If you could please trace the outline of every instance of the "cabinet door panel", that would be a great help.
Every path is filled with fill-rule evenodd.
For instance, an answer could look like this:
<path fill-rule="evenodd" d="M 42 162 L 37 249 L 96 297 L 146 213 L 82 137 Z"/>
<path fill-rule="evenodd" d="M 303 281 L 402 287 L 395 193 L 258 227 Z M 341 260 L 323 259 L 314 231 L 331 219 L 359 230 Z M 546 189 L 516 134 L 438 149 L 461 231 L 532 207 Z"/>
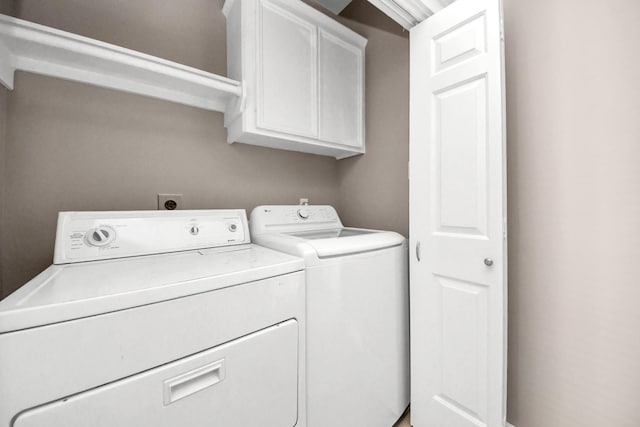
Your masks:
<path fill-rule="evenodd" d="M 268 1 L 262 1 L 260 9 L 260 26 L 258 35 L 259 51 L 259 69 L 257 86 L 259 97 L 257 105 L 258 115 L 258 127 L 276 131 L 305 136 L 317 137 L 317 65 L 316 54 L 317 38 L 315 26 L 299 18 Z"/>
<path fill-rule="evenodd" d="M 319 35 L 320 87 L 320 139 L 327 141 L 355 147 L 361 147 L 363 139 L 363 84 L 364 80 L 362 50 L 343 41 L 324 31 L 320 30 Z"/>

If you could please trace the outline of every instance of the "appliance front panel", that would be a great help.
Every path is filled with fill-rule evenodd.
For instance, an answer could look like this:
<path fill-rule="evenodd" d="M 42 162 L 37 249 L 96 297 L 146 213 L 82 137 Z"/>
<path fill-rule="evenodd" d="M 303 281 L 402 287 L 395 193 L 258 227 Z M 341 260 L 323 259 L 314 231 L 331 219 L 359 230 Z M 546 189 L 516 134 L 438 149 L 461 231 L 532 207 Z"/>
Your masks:
<path fill-rule="evenodd" d="M 294 273 L 163 302 L 47 326 L 0 334 L 0 366 L 11 366 L 3 372 L 0 388 L 0 426 L 8 426 L 16 415 L 28 409 L 110 383 L 191 355 L 290 319 L 296 319 L 300 327 L 300 343 L 298 351 L 304 354 L 305 301 L 304 272 Z M 304 379 L 301 375 L 299 390 L 304 390 Z M 264 353 L 257 353 L 254 357 L 263 357 Z M 301 373 L 305 360 L 301 359 Z"/>
<path fill-rule="evenodd" d="M 308 423 L 309 427 L 348 426 L 386 427 L 394 424 L 409 404 L 409 318 L 408 271 L 407 248 L 404 246 L 362 254 L 330 259 L 307 269 L 307 357 Z"/>
<path fill-rule="evenodd" d="M 229 427 L 243 427 L 250 426 L 273 427 L 295 426 L 297 420 L 298 356 L 298 323 L 294 320 L 290 320 L 223 345 L 116 382 L 26 411 L 18 416 L 13 425 L 19 427 L 83 426 L 102 427 L 124 427 L 139 426 L 172 427 L 178 426 L 207 427 L 214 425 Z"/>

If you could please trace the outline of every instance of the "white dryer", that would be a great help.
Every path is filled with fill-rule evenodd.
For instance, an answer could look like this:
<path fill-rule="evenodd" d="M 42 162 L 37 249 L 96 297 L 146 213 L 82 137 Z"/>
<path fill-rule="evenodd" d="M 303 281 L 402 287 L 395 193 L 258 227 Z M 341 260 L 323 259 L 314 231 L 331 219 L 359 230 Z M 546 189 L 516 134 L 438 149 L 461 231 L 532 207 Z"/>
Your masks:
<path fill-rule="evenodd" d="M 54 264 L 0 303 L 0 427 L 114 427 L 305 426 L 304 330 L 304 262 L 300 259 L 251 244 L 244 210 L 214 210 L 210 211 L 61 213 L 58 220 Z"/>
<path fill-rule="evenodd" d="M 250 226 L 254 243 L 305 258 L 306 263 L 307 333 L 307 422 L 309 427 L 391 427 L 409 405 L 409 325 L 407 244 L 404 237 L 394 232 L 343 227 L 335 209 L 330 206 L 260 206 L 251 211 Z"/>

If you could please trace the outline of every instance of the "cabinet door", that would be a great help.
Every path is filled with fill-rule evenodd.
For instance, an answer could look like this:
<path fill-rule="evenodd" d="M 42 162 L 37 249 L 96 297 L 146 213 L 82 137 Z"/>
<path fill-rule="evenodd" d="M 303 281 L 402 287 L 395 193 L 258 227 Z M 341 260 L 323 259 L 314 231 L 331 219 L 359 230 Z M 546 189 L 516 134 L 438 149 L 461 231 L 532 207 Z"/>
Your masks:
<path fill-rule="evenodd" d="M 316 27 L 289 12 L 274 2 L 264 0 L 260 2 L 259 14 L 257 96 L 257 124 L 259 128 L 301 136 L 317 137 L 317 42 Z"/>
<path fill-rule="evenodd" d="M 359 47 L 350 44 L 321 29 L 319 33 L 320 105 L 320 140 L 361 148 L 363 139 L 363 111 L 364 75 L 363 50 Z"/>

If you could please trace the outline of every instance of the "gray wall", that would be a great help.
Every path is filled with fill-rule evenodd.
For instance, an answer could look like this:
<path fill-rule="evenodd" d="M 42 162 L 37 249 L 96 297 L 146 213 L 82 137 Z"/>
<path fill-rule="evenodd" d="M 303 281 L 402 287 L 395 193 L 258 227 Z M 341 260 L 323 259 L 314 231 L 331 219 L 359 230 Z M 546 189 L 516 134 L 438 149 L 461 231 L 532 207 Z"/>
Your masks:
<path fill-rule="evenodd" d="M 509 293 L 509 373 L 508 420 L 518 427 L 567 427 L 640 426 L 640 416 L 640 176 L 640 1 L 628 0 L 609 2 L 576 0 L 505 1 L 507 72 L 509 193 Z"/>
<path fill-rule="evenodd" d="M 408 38 L 388 33 L 381 30 L 361 25 L 357 27 L 369 40 L 366 63 L 367 70 L 366 93 L 367 100 L 366 147 L 367 155 L 350 158 L 340 161 L 338 167 L 338 180 L 340 185 L 339 204 L 343 221 L 348 225 L 362 227 L 394 230 L 408 237 L 409 203 L 408 170 L 409 151 L 409 51 Z"/>
<path fill-rule="evenodd" d="M 340 212 L 357 202 L 341 196 L 340 178 L 344 172 L 341 162 L 330 158 L 236 144 L 227 145 L 222 114 L 21 72 L 16 75 L 15 90 L 7 93 L 7 107 L 6 170 L 1 174 L 6 203 L 0 224 L 6 230 L 0 245 L 3 295 L 12 292 L 51 263 L 57 212 L 63 210 L 107 210 L 156 209 L 156 193 L 183 193 L 185 208 L 251 208 L 264 203 L 296 203 L 299 197 L 309 197 L 314 204 L 335 204 Z M 36 0 L 17 0 L 14 14 L 24 19 L 106 41 L 226 76 L 226 23 L 221 11 L 222 0 L 187 0 L 178 2 L 99 0 L 58 0 L 51 2 Z M 408 40 L 349 20 L 342 21 L 370 38 L 367 68 L 367 138 L 368 152 L 359 163 L 374 165 L 381 162 L 395 168 L 379 151 L 387 150 L 385 138 L 380 136 L 389 127 L 383 121 L 394 112 L 389 109 L 404 101 L 396 97 L 388 110 L 372 104 L 392 92 L 394 83 L 403 89 L 406 97 Z M 401 148 L 396 173 L 405 178 L 407 139 Z M 406 222 L 393 220 L 387 226 L 406 233 Z M 406 134 L 406 108 L 405 119 L 394 121 L 398 134 Z M 404 61 L 396 70 L 384 61 L 387 46 L 389 61 Z M 355 224 L 360 224 L 359 218 L 349 214 Z"/>
<path fill-rule="evenodd" d="M 14 5 L 14 0 L 0 0 L 0 14 L 11 15 L 14 13 L 14 9 L 15 3 Z"/>
<path fill-rule="evenodd" d="M 5 204 L 4 192 L 5 168 L 6 160 L 5 153 L 7 122 L 6 124 L 7 107 L 7 90 L 0 84 L 0 299 L 3 295 L 2 289 L 4 270 L 3 254 L 5 238 L 4 233 L 5 227 L 5 223 L 3 219 L 3 215 Z M 13 11 L 14 4 L 13 0 L 0 0 L 0 14 L 11 15 Z"/>
<path fill-rule="evenodd" d="M 5 196 L 4 192 L 5 188 L 5 173 L 6 157 L 5 153 L 6 143 L 6 132 L 7 128 L 6 124 L 7 96 L 7 91 L 4 87 L 0 85 L 0 299 L 2 296 L 2 286 L 5 269 L 4 268 L 4 256 L 5 246 L 4 242 L 6 242 L 5 233 L 6 225 L 4 220 L 5 202 Z"/>

